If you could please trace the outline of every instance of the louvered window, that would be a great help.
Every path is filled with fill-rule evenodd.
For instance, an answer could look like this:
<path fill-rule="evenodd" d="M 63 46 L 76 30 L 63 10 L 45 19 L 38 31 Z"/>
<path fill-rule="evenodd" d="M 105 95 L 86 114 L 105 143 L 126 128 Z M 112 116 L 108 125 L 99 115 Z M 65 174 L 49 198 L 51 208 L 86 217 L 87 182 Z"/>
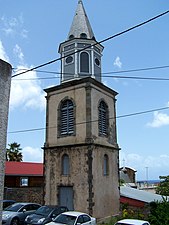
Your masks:
<path fill-rule="evenodd" d="M 99 127 L 99 135 L 107 135 L 108 131 L 108 108 L 105 102 L 103 101 L 101 101 L 99 105 L 99 125 L 98 123 Z"/>
<path fill-rule="evenodd" d="M 74 113 L 73 102 L 71 100 L 67 100 L 63 102 L 61 106 L 61 129 L 60 131 L 61 135 L 70 135 L 74 133 Z"/>

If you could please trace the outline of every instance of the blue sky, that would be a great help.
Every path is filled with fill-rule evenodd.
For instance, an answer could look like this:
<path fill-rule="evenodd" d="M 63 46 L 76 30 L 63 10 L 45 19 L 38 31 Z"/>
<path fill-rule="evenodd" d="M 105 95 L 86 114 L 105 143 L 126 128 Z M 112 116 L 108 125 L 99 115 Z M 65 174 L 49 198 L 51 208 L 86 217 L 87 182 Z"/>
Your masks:
<path fill-rule="evenodd" d="M 77 0 L 28 0 L 30 1 L 17 0 L 13 1 L 9 0 L 4 1 L 0 0 L 0 57 L 10 63 L 15 70 L 13 74 L 24 68 L 28 69 L 59 57 L 58 50 L 59 44 L 66 40 L 73 18 L 77 4 Z M 117 119 L 117 127 L 118 143 L 121 149 L 120 154 L 120 165 L 132 167 L 137 170 L 136 176 L 138 180 L 147 179 L 147 169 L 148 171 L 148 179 L 158 179 L 160 175 L 169 175 L 169 146 L 168 142 L 169 126 L 169 110 L 157 111 L 140 115 L 125 117 Z M 24 161 L 42 162 L 43 158 L 43 152 L 41 148 L 45 141 L 45 129 L 29 132 L 19 132 L 9 133 L 15 131 L 20 131 L 45 127 L 45 94 L 43 89 L 54 85 L 58 85 L 60 81 L 57 75 L 33 71 L 12 79 L 9 116 L 7 143 L 15 142 L 20 143 L 23 150 Z M 169 20 L 169 14 L 168 14 L 150 23 L 104 43 L 103 44 L 105 48 L 103 52 L 102 63 L 102 71 L 103 73 L 169 65 L 169 32 L 168 28 Z M 120 0 L 116 1 L 112 0 L 83 0 L 84 5 L 97 41 L 100 41 L 106 38 L 151 18 L 169 9 L 169 2 L 162 0 Z M 156 109 L 163 107 L 169 106 L 169 93 L 168 89 L 169 81 L 142 80 L 123 78 L 113 78 L 112 75 L 148 77 L 168 78 L 169 68 L 137 72 L 113 74 L 109 74 L 110 78 L 103 76 L 103 83 L 118 92 L 117 101 L 117 116 L 144 111 Z M 60 61 L 39 69 L 40 70 L 60 72 Z M 56 79 L 47 79 L 41 80 L 35 78 L 48 78 L 55 75 Z"/>

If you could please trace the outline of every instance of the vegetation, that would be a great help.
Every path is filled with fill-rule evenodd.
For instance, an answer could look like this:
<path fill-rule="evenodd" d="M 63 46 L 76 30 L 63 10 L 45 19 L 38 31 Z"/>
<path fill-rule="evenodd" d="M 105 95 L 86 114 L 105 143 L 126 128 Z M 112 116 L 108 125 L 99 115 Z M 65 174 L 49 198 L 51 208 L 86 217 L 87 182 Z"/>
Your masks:
<path fill-rule="evenodd" d="M 22 149 L 21 147 L 20 149 L 20 144 L 19 144 L 15 142 L 12 143 L 7 145 L 10 147 L 6 149 L 6 161 L 14 161 L 21 162 L 23 160 L 23 156 L 21 151 Z"/>
<path fill-rule="evenodd" d="M 163 202 L 159 203 L 161 202 L 152 202 L 150 205 L 150 209 L 149 220 L 151 225 L 168 225 L 169 223 L 169 203 L 166 198 L 163 198 Z"/>
<path fill-rule="evenodd" d="M 161 180 L 159 185 L 156 189 L 156 193 L 164 196 L 169 196 L 169 176 L 161 176 L 159 177 L 160 179 Z"/>
<path fill-rule="evenodd" d="M 136 219 L 145 220 L 149 221 L 151 225 L 169 225 L 169 203 L 167 199 L 167 198 L 164 197 L 162 202 L 153 202 L 148 205 L 147 205 L 146 209 L 144 206 L 144 209 L 131 209 L 132 208 L 127 205 L 129 204 L 123 204 L 121 209 L 121 213 L 119 216 L 113 217 L 110 220 L 103 223 L 101 224 L 108 225 L 114 225 L 118 220 L 130 218 L 131 219 Z M 144 213 L 143 211 L 144 210 Z"/>

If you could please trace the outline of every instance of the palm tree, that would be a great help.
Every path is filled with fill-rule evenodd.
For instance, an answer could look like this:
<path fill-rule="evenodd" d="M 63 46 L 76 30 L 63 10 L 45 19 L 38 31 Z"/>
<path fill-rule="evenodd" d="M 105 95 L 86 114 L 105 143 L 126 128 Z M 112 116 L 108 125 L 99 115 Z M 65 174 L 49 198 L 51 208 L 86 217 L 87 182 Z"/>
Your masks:
<path fill-rule="evenodd" d="M 20 149 L 20 144 L 19 144 L 15 142 L 12 143 L 7 145 L 10 147 L 6 149 L 6 161 L 14 161 L 21 162 L 23 158 L 22 153 L 20 152 L 22 149 L 21 147 Z"/>

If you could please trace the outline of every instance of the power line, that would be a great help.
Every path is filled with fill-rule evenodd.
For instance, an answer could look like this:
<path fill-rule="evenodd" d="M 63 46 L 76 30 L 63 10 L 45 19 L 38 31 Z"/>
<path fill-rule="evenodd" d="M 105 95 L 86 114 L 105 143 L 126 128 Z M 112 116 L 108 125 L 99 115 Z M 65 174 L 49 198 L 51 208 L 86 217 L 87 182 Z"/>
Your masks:
<path fill-rule="evenodd" d="M 168 10 L 164 12 L 143 22 L 136 25 L 123 31 L 109 37 L 105 39 L 104 39 L 101 41 L 91 45 L 90 47 L 93 47 L 97 45 L 105 42 L 119 36 L 124 34 L 128 32 L 144 25 L 151 22 L 156 19 L 161 17 L 169 13 L 169 10 Z M 72 54 L 72 53 L 56 59 L 49 61 L 45 63 L 32 68 L 27 70 L 13 75 L 12 77 L 15 77 L 37 69 L 48 65 L 60 60 L 64 58 L 72 55 L 85 50 L 89 48 L 89 46 L 88 46 L 84 48 L 76 51 Z"/>
<path fill-rule="evenodd" d="M 122 115 L 114 117 L 109 118 L 109 120 L 123 118 L 134 116 L 150 113 L 152 112 L 165 110 L 169 109 L 169 106 L 165 107 L 159 108 L 149 110 L 145 110 L 145 111 L 138 112 L 127 114 Z M 20 133 L 31 132 L 35 131 L 39 131 L 47 129 L 56 129 L 56 126 L 52 127 L 42 128 L 26 129 L 24 130 L 12 131 L 8 132 L 8 134 Z M 88 123 L 98 122 L 98 120 L 91 120 L 93 121 L 88 121 L 76 123 L 75 125 L 87 124 Z"/>
<path fill-rule="evenodd" d="M 169 78 L 150 77 L 146 77 L 130 76 L 106 76 L 106 74 L 113 74 L 128 73 L 144 71 L 148 71 L 152 70 L 163 69 L 169 68 L 169 65 L 164 65 L 166 66 L 160 66 L 152 67 L 142 68 L 126 70 L 116 71 L 106 72 L 102 73 L 102 77 L 109 78 L 129 79 L 135 79 L 150 80 L 165 81 L 169 80 Z M 19 80 L 42 80 L 53 79 L 57 79 L 61 77 L 57 77 L 55 76 L 53 77 L 44 77 L 30 78 L 26 78 L 16 79 Z M 35 70 L 36 72 L 45 73 L 61 75 L 61 74 L 60 72 L 51 71 L 41 70 Z M 63 74 L 66 75 L 70 75 L 70 76 L 74 75 L 73 73 L 61 73 Z M 100 74 L 96 74 L 94 75 L 98 75 Z"/>

